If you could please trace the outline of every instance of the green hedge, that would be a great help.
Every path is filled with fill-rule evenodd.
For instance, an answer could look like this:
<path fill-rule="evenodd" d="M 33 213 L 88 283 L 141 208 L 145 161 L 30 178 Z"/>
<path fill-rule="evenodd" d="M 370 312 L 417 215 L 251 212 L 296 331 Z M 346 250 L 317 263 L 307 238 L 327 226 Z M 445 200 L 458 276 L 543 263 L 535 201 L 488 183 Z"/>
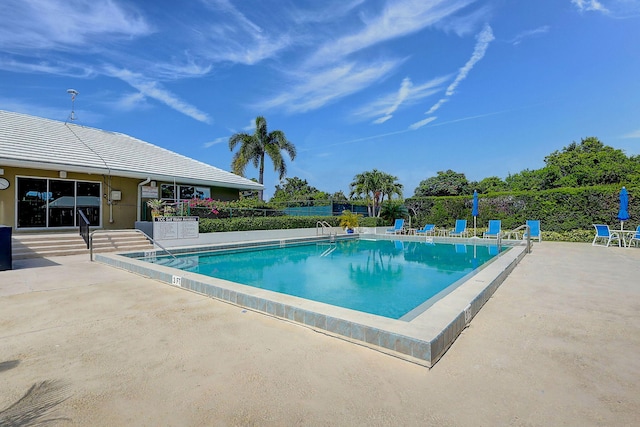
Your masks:
<path fill-rule="evenodd" d="M 315 228 L 318 221 L 325 221 L 331 225 L 337 227 L 339 226 L 339 217 L 335 216 L 315 216 L 311 217 L 295 216 L 281 216 L 277 217 L 266 217 L 236 218 L 216 219 L 200 218 L 199 227 L 199 233 L 239 231 L 262 230 L 289 229 L 304 228 Z M 381 219 L 377 218 L 361 218 L 359 225 L 363 227 L 373 227 L 381 225 Z"/>
<path fill-rule="evenodd" d="M 526 219 L 540 219 L 542 231 L 564 233 L 576 230 L 588 230 L 593 237 L 593 223 L 601 223 L 613 226 L 619 223 L 618 216 L 620 186 L 598 186 L 596 187 L 567 188 L 530 192 L 497 193 L 479 196 L 479 215 L 477 219 L 478 228 L 485 227 L 490 219 L 501 219 L 503 229 L 513 229 L 525 223 Z M 433 223 L 442 227 L 452 227 L 457 219 L 467 219 L 471 227 L 474 219 L 471 215 L 472 201 L 471 196 L 457 196 L 453 197 L 427 197 L 406 199 L 405 204 L 412 213 L 416 213 L 415 224 Z M 631 218 L 624 228 L 635 228 L 640 222 L 640 187 L 628 187 L 629 197 L 629 211 Z"/>

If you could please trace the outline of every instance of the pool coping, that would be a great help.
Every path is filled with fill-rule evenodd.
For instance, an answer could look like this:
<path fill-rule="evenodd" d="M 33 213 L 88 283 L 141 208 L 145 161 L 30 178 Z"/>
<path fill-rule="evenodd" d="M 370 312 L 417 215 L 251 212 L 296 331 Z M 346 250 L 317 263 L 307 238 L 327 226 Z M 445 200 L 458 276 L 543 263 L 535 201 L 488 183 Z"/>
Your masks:
<path fill-rule="evenodd" d="M 125 255 L 109 253 L 94 254 L 96 261 L 191 291 L 281 319 L 301 324 L 311 328 L 430 368 L 437 362 L 497 289 L 526 253 L 526 246 L 510 242 L 516 245 L 505 251 L 459 286 L 409 321 L 392 319 L 275 292 L 177 269 L 132 258 L 131 256 L 152 256 L 156 252 L 129 252 Z M 248 246 L 281 245 L 327 240 L 327 236 L 261 240 L 208 245 L 197 250 L 229 249 Z M 424 241 L 425 237 L 354 234 L 334 236 L 338 239 L 367 238 L 413 241 Z M 434 243 L 459 243 L 484 245 L 497 243 L 492 239 L 435 237 Z M 184 253 L 195 248 L 171 248 L 172 253 Z"/>

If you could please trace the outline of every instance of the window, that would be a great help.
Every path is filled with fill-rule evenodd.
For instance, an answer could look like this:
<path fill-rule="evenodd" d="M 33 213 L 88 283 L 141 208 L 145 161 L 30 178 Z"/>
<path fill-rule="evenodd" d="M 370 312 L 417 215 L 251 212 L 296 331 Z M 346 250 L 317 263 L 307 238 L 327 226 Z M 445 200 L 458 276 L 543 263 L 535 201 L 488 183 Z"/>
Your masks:
<path fill-rule="evenodd" d="M 18 177 L 17 207 L 17 228 L 73 227 L 77 226 L 77 210 L 82 210 L 89 220 L 91 226 L 99 226 L 101 215 L 101 184 L 96 182 L 35 178 L 24 178 Z"/>
<path fill-rule="evenodd" d="M 161 198 L 164 199 L 168 199 L 175 200 L 175 188 L 178 187 L 173 184 L 161 184 Z"/>

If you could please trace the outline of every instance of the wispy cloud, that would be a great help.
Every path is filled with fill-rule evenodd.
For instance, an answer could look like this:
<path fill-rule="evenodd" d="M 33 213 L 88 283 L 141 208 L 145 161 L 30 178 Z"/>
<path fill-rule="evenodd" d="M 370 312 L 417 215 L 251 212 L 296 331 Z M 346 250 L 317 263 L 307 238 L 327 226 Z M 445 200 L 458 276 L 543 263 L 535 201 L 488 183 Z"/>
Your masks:
<path fill-rule="evenodd" d="M 510 42 L 514 45 L 519 45 L 524 39 L 537 36 L 548 33 L 550 29 L 550 25 L 545 25 L 532 30 L 523 31 L 515 36 Z"/>
<path fill-rule="evenodd" d="M 127 83 L 146 97 L 152 98 L 168 106 L 173 109 L 194 119 L 206 123 L 210 123 L 211 119 L 206 113 L 202 112 L 195 107 L 181 100 L 169 91 L 163 88 L 159 82 L 151 80 L 137 73 L 124 69 L 119 69 L 109 66 L 105 68 L 106 74 L 118 78 Z"/>
<path fill-rule="evenodd" d="M 486 25 L 477 38 L 477 42 L 475 46 L 473 54 L 466 64 L 461 68 L 455 80 L 446 90 L 446 96 L 449 97 L 454 94 L 456 89 L 460 82 L 464 80 L 473 67 L 483 58 L 489 45 L 495 38 L 490 26 Z"/>
<path fill-rule="evenodd" d="M 229 138 L 229 136 L 225 137 L 220 137 L 213 140 L 214 141 L 205 142 L 203 145 L 204 148 L 209 148 L 215 145 L 216 145 L 228 142 Z"/>
<path fill-rule="evenodd" d="M 483 25 L 481 23 L 489 21 L 492 13 L 492 9 L 490 5 L 485 5 L 470 13 L 462 15 L 453 15 L 442 20 L 435 24 L 435 28 L 441 29 L 446 32 L 452 32 L 461 37 L 471 34 Z"/>
<path fill-rule="evenodd" d="M 6 56 L 0 56 L 0 70 L 18 73 L 39 74 L 48 74 L 62 76 L 72 76 L 75 78 L 85 78 L 94 77 L 97 73 L 95 69 L 91 66 L 86 64 L 76 63 L 70 61 L 54 60 L 30 61 L 20 60 Z"/>
<path fill-rule="evenodd" d="M 640 129 L 633 131 L 622 136 L 622 138 L 627 139 L 631 139 L 640 138 Z"/>
<path fill-rule="evenodd" d="M 366 0 L 352 0 L 350 1 L 340 0 L 332 2 L 325 1 L 319 2 L 312 2 L 311 5 L 319 8 L 313 10 L 293 9 L 289 12 L 293 20 L 297 24 L 301 24 L 331 22 L 345 15 L 357 7 L 363 4 Z"/>
<path fill-rule="evenodd" d="M 226 62 L 252 65 L 277 54 L 292 45 L 294 41 L 287 31 L 275 26 L 271 29 L 261 27 L 239 10 L 228 0 L 201 0 L 218 18 L 211 21 L 200 21 L 196 27 L 190 29 L 200 36 L 193 41 L 199 41 L 196 47 L 198 54 L 214 62 Z"/>
<path fill-rule="evenodd" d="M 341 34 L 326 38 L 320 42 L 311 55 L 301 61 L 299 67 L 291 67 L 284 72 L 288 81 L 293 82 L 284 92 L 258 104 L 262 108 L 282 108 L 291 113 L 299 113 L 319 108 L 329 103 L 364 89 L 380 81 L 396 70 L 407 58 L 398 59 L 377 57 L 372 60 L 370 55 L 358 55 L 377 44 L 403 37 L 429 27 L 454 14 L 476 0 L 434 0 L 428 1 L 406 0 L 389 1 L 384 8 L 376 13 L 370 11 L 361 13 L 359 21 L 342 27 L 348 29 Z M 410 87 L 411 81 L 406 81 L 407 86 L 392 97 L 384 100 L 384 109 L 388 111 L 376 119 L 379 123 L 387 120 L 405 101 L 405 92 L 409 91 L 417 96 L 427 96 L 424 89 Z M 350 9 L 356 6 L 361 2 L 355 1 L 347 4 Z M 381 114 L 379 109 L 376 116 Z"/>
<path fill-rule="evenodd" d="M 403 80 L 395 98 L 395 99 L 389 108 L 388 107 L 384 113 L 384 116 L 374 121 L 374 123 L 382 123 L 392 118 L 392 115 L 398 108 L 406 99 L 410 95 L 412 84 L 409 78 L 402 79 Z"/>
<path fill-rule="evenodd" d="M 124 95 L 114 102 L 112 104 L 112 108 L 117 110 L 130 111 L 137 110 L 143 108 L 148 108 L 148 104 L 146 101 L 146 97 L 143 93 L 139 92 L 129 93 Z"/>
<path fill-rule="evenodd" d="M 146 35 L 154 31 L 145 19 L 131 7 L 121 5 L 112 0 L 3 0 L 0 6 L 0 48 L 16 51 L 25 50 L 29 51 L 44 49 L 64 50 L 86 46 L 91 47 L 92 42 L 106 37 L 117 38 L 126 38 Z"/>
<path fill-rule="evenodd" d="M 71 103 L 69 103 L 68 108 L 57 108 L 44 106 L 39 103 L 33 103 L 27 102 L 13 98 L 4 98 L 0 97 L 0 105 L 2 105 L 2 109 L 51 119 L 53 120 L 64 121 L 69 118 L 71 110 Z M 91 111 L 77 108 L 78 104 L 76 104 L 75 115 L 78 124 L 86 125 L 99 123 L 104 118 L 101 114 Z"/>
<path fill-rule="evenodd" d="M 471 57 L 463 67 L 461 67 L 454 81 L 448 86 L 444 97 L 434 104 L 425 114 L 429 115 L 432 114 L 442 106 L 455 92 L 458 86 L 468 75 L 472 69 L 484 56 L 490 44 L 495 38 L 491 28 L 488 24 L 483 29 L 478 35 L 474 51 Z M 410 125 L 410 128 L 415 130 L 431 122 L 425 119 Z"/>
<path fill-rule="evenodd" d="M 288 88 L 286 92 L 259 104 L 260 109 L 266 109 L 278 107 L 282 108 L 289 112 L 301 113 L 318 108 L 338 99 L 359 91 L 377 81 L 397 67 L 402 61 L 389 60 L 377 63 L 361 64 L 353 62 L 344 64 L 315 73 L 305 72 L 297 76 L 297 80 L 301 82 Z"/>
<path fill-rule="evenodd" d="M 580 12 L 592 12 L 601 13 L 611 18 L 615 18 L 620 19 L 636 17 L 640 16 L 640 1 L 636 0 L 570 0 Z"/>
<path fill-rule="evenodd" d="M 434 116 L 430 117 L 426 118 L 411 125 L 409 127 L 410 130 L 415 130 L 420 128 L 432 122 L 438 118 Z"/>
<path fill-rule="evenodd" d="M 597 0 L 571 0 L 571 4 L 572 3 L 581 11 L 597 11 L 607 13 L 610 11 L 605 7 Z"/>
<path fill-rule="evenodd" d="M 309 58 L 307 65 L 312 66 L 319 64 L 324 64 L 328 61 L 335 61 L 353 53 L 372 46 L 381 42 L 411 34 L 433 25 L 438 22 L 474 2 L 476 0 L 434 0 L 430 1 L 402 0 L 397 0 L 388 3 L 382 12 L 371 19 L 363 18 L 364 27 L 352 33 L 328 42 L 319 48 L 316 53 Z"/>
<path fill-rule="evenodd" d="M 379 124 L 387 121 L 392 118 L 394 113 L 404 105 L 412 105 L 423 99 L 436 93 L 441 90 L 441 87 L 449 77 L 443 76 L 431 80 L 422 84 L 416 85 L 407 77 L 402 80 L 400 87 L 396 92 L 389 93 L 380 97 L 374 101 L 360 108 L 353 113 L 354 117 L 359 117 L 367 119 L 374 119 L 373 123 Z"/>

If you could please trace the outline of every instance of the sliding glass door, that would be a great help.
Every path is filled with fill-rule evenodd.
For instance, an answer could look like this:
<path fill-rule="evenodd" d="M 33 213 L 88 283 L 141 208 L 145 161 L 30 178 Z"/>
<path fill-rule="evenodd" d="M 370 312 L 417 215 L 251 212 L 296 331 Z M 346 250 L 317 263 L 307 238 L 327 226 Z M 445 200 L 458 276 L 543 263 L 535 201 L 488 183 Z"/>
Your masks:
<path fill-rule="evenodd" d="M 17 211 L 17 228 L 46 228 L 73 227 L 77 226 L 77 210 L 82 210 L 89 220 L 91 226 L 100 226 L 101 213 L 101 184 L 97 182 L 92 182 L 38 178 L 18 178 Z"/>

